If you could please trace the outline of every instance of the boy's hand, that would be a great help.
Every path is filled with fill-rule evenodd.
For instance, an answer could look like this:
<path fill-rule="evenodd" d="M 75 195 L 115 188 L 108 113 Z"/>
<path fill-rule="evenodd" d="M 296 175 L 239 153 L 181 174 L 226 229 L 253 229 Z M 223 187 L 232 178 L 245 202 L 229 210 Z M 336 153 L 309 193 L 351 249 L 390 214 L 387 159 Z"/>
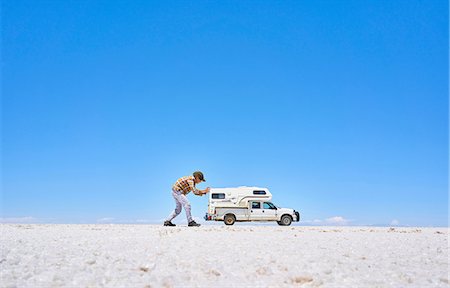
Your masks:
<path fill-rule="evenodd" d="M 205 190 L 205 194 L 210 192 L 210 187 L 207 187 Z"/>

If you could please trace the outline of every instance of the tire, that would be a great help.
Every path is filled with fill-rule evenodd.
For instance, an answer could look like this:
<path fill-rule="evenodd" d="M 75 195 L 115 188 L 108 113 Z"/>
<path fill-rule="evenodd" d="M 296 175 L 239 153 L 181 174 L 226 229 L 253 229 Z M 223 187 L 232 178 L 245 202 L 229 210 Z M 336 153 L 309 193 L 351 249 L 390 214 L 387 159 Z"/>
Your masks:
<path fill-rule="evenodd" d="M 282 226 L 283 225 L 281 221 L 277 221 L 278 225 Z"/>
<path fill-rule="evenodd" d="M 292 217 L 289 215 L 284 215 L 281 217 L 281 221 L 280 221 L 282 226 L 289 226 L 292 222 Z"/>
<path fill-rule="evenodd" d="M 233 225 L 235 223 L 236 219 L 234 215 L 232 214 L 229 214 L 225 215 L 224 219 L 224 223 L 227 225 Z"/>

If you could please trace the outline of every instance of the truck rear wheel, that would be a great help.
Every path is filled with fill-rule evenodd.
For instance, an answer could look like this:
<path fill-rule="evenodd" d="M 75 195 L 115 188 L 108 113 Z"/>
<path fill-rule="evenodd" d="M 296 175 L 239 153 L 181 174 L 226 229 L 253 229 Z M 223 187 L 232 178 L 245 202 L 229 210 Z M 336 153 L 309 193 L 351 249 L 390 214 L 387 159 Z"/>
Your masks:
<path fill-rule="evenodd" d="M 224 223 L 227 225 L 233 225 L 235 223 L 236 219 L 234 215 L 232 214 L 229 214 L 225 215 L 224 219 Z"/>
<path fill-rule="evenodd" d="M 288 215 L 283 215 L 281 218 L 281 225 L 285 226 L 289 226 L 292 222 L 292 217 Z"/>

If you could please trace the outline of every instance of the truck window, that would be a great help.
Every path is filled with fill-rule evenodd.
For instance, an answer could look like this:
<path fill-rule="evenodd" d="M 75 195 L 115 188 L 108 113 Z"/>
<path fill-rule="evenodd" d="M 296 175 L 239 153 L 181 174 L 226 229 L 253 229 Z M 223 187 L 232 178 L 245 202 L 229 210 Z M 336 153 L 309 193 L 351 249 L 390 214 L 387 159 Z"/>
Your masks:
<path fill-rule="evenodd" d="M 264 202 L 263 207 L 263 209 L 276 209 L 274 205 L 272 203 L 268 202 Z"/>
<path fill-rule="evenodd" d="M 261 202 L 252 202 L 252 209 L 260 209 L 261 208 L 260 203 Z"/>
<path fill-rule="evenodd" d="M 263 190 L 254 190 L 253 193 L 255 195 L 266 195 L 266 192 Z"/>
<path fill-rule="evenodd" d="M 213 193 L 212 195 L 212 199 L 225 199 L 225 193 Z"/>

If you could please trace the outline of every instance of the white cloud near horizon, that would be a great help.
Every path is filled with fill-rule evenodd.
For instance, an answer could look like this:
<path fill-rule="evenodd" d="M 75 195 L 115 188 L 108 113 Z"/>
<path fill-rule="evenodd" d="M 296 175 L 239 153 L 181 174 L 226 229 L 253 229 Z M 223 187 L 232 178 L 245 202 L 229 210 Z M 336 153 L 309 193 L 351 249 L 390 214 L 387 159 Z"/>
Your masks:
<path fill-rule="evenodd" d="M 391 226 L 397 226 L 401 223 L 396 219 L 393 219 L 390 223 Z"/>
<path fill-rule="evenodd" d="M 115 219 L 116 218 L 109 217 L 106 217 L 98 219 L 95 221 L 98 223 L 112 223 Z"/>
<path fill-rule="evenodd" d="M 349 225 L 349 224 L 354 221 L 352 220 L 347 219 L 342 216 L 335 216 L 324 219 L 304 220 L 302 221 L 301 219 L 300 223 L 316 225 L 333 225 L 342 226 Z"/>
<path fill-rule="evenodd" d="M 38 219 L 30 216 L 26 216 L 24 217 L 10 217 L 0 218 L 0 223 L 9 223 L 13 224 L 30 223 L 38 223 L 39 221 Z"/>
<path fill-rule="evenodd" d="M 352 221 L 344 218 L 345 217 L 339 216 L 335 216 L 333 217 L 332 217 L 325 219 L 325 221 L 327 224 L 340 225 L 347 225 Z"/>
<path fill-rule="evenodd" d="M 96 223 L 101 224 L 152 224 L 163 223 L 165 219 L 156 219 L 158 220 L 152 219 L 145 219 L 141 218 L 137 219 L 119 219 L 112 217 L 103 217 L 105 218 L 100 218 L 96 220 Z"/>

